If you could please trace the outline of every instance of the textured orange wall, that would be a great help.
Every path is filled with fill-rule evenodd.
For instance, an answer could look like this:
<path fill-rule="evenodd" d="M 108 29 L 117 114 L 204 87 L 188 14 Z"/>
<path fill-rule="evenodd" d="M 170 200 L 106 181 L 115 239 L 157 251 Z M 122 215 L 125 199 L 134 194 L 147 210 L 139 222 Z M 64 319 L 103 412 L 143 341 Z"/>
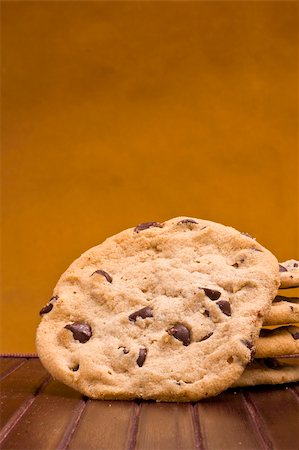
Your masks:
<path fill-rule="evenodd" d="M 298 256 L 298 2 L 46 2 L 4 2 L 2 6 L 3 50 L 2 54 L 3 150 L 3 229 L 2 320 L 1 351 L 34 351 L 34 336 L 40 307 L 47 302 L 58 276 L 80 253 L 121 229 L 149 220 L 163 220 L 180 214 L 206 218 L 234 226 L 255 236 L 281 259 Z"/>

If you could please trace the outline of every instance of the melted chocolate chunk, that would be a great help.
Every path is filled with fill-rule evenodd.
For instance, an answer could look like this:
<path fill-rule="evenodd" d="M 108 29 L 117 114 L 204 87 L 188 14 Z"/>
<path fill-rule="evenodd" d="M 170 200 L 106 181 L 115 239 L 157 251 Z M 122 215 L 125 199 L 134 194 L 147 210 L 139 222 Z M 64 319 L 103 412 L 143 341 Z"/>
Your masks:
<path fill-rule="evenodd" d="M 156 227 L 162 228 L 162 225 L 158 222 L 146 222 L 138 225 L 134 228 L 134 230 L 136 233 L 140 233 L 139 232 L 149 228 Z"/>
<path fill-rule="evenodd" d="M 70 330 L 72 332 L 74 339 L 79 341 L 81 343 L 85 343 L 91 338 L 92 334 L 91 328 L 88 324 L 80 322 L 76 322 L 67 325 L 63 328 Z"/>
<path fill-rule="evenodd" d="M 136 361 L 138 366 L 141 367 L 142 367 L 145 361 L 147 354 L 147 349 L 145 348 L 140 348 L 139 351 L 139 355 L 137 361 Z"/>
<path fill-rule="evenodd" d="M 79 364 L 78 364 L 72 368 L 71 369 L 73 372 L 78 371 L 79 367 Z"/>
<path fill-rule="evenodd" d="M 224 300 L 221 300 L 217 302 L 217 304 L 223 313 L 224 314 L 228 316 L 231 316 L 231 307 L 229 302 Z"/>
<path fill-rule="evenodd" d="M 205 341 L 206 340 L 212 336 L 213 334 L 213 332 L 211 332 L 209 333 L 202 338 L 201 338 L 199 342 Z"/>
<path fill-rule="evenodd" d="M 299 338 L 299 331 L 295 331 L 297 332 L 293 332 L 291 333 L 293 338 L 296 340 L 298 340 Z"/>
<path fill-rule="evenodd" d="M 221 291 L 220 293 L 219 291 L 207 288 L 201 288 L 199 289 L 203 289 L 205 293 L 210 299 L 214 301 L 219 299 L 221 295 Z"/>
<path fill-rule="evenodd" d="M 51 303 L 49 303 L 43 307 L 40 311 L 39 314 L 42 315 L 43 315 L 50 312 L 53 308 L 53 304 Z"/>
<path fill-rule="evenodd" d="M 176 224 L 197 224 L 199 223 L 192 219 L 184 219 L 180 221 Z"/>
<path fill-rule="evenodd" d="M 293 265 L 293 267 L 297 268 L 298 267 L 298 263 L 296 261 Z"/>
<path fill-rule="evenodd" d="M 184 346 L 188 346 L 189 345 L 191 341 L 190 336 L 190 332 L 188 328 L 182 324 L 178 323 L 171 328 L 167 330 L 168 334 L 172 335 L 173 337 L 182 342 Z"/>
<path fill-rule="evenodd" d="M 100 275 L 104 276 L 109 283 L 112 283 L 112 278 L 108 273 L 103 270 L 98 270 L 94 271 L 91 275 L 91 276 L 95 274 L 95 273 Z"/>
<path fill-rule="evenodd" d="M 287 272 L 287 270 L 283 265 L 279 264 L 279 272 Z"/>
<path fill-rule="evenodd" d="M 150 307 L 145 307 L 141 309 L 137 311 L 136 311 L 129 315 L 129 320 L 132 321 L 136 321 L 137 317 L 139 317 L 143 319 L 150 317 L 153 317 L 152 310 Z"/>

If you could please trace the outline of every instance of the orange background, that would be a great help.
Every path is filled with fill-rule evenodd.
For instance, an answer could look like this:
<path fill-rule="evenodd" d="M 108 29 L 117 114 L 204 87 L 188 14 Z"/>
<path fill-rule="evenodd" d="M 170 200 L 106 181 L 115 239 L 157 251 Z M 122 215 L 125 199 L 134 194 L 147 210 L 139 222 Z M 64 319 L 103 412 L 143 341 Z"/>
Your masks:
<path fill-rule="evenodd" d="M 7 2 L 2 3 L 3 50 L 2 55 L 3 150 L 2 187 L 3 237 L 2 268 L 1 352 L 34 351 L 35 329 L 39 321 L 38 311 L 46 303 L 61 272 L 83 251 L 124 228 L 149 220 L 162 221 L 177 215 L 190 215 L 222 222 L 252 234 L 282 260 L 298 256 L 298 2 Z"/>

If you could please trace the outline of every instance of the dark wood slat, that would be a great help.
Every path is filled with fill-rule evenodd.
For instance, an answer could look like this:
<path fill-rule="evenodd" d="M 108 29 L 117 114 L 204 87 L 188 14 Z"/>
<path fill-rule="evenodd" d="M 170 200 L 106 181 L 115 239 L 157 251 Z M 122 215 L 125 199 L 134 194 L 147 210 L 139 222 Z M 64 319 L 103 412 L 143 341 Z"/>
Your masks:
<path fill-rule="evenodd" d="M 246 407 L 243 402 L 241 393 L 234 394 L 231 390 L 218 396 L 198 403 L 195 406 L 198 412 L 202 441 L 202 446 L 204 449 L 217 450 L 250 450 L 263 448 L 257 432 Z"/>
<path fill-rule="evenodd" d="M 130 421 L 134 412 L 134 402 L 112 401 L 103 401 L 89 400 L 83 413 L 80 422 L 68 447 L 69 450 L 82 450 L 86 449 L 91 450 L 95 449 L 100 450 L 116 450 L 125 449 L 130 425 Z M 88 446 L 86 439 L 88 435 Z"/>
<path fill-rule="evenodd" d="M 156 403 L 142 403 L 136 445 L 136 449 L 143 450 L 187 450 L 196 449 L 195 437 L 193 428 L 192 417 L 192 404 Z"/>
<path fill-rule="evenodd" d="M 253 404 L 260 415 L 265 429 L 272 442 L 274 449 L 285 450 L 298 450 L 299 434 L 299 412 L 297 400 L 291 391 L 288 389 L 280 387 L 265 387 L 250 390 L 247 394 Z"/>
<path fill-rule="evenodd" d="M 25 358 L 0 358 L 0 379 L 2 379 L 5 375 L 10 373 L 16 368 L 23 364 L 27 361 Z"/>
<path fill-rule="evenodd" d="M 1 428 L 3 427 L 15 412 L 26 400 L 32 396 L 37 388 L 41 385 L 43 381 L 48 375 L 48 374 L 37 359 L 31 359 L 21 366 L 15 371 L 1 381 L 0 386 L 1 395 L 0 400 L 1 415 L 0 420 Z"/>
<path fill-rule="evenodd" d="M 8 435 L 2 444 L 2 448 L 6 449 L 33 450 L 41 449 L 46 450 L 51 450 L 55 448 L 66 448 L 59 443 L 67 443 L 67 438 L 65 441 L 65 434 L 71 431 L 69 427 L 73 420 L 80 411 L 82 403 L 82 396 L 72 389 L 56 381 L 51 381 L 41 394 L 40 393 L 30 407 L 25 413 Z"/>

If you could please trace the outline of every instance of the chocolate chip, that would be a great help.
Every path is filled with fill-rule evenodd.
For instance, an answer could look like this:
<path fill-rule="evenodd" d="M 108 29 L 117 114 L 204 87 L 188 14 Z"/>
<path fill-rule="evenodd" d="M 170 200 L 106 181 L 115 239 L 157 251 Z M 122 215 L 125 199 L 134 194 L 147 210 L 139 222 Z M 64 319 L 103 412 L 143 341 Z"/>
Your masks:
<path fill-rule="evenodd" d="M 220 300 L 222 301 L 218 301 L 217 304 L 223 313 L 224 314 L 228 316 L 231 316 L 231 307 L 229 302 L 224 300 Z"/>
<path fill-rule="evenodd" d="M 118 349 L 122 349 L 124 354 L 128 354 L 129 352 L 129 350 L 125 347 L 121 346 L 119 347 L 118 348 Z"/>
<path fill-rule="evenodd" d="M 256 238 L 255 238 L 248 233 L 246 232 L 241 232 L 241 234 L 252 239 L 256 240 Z"/>
<path fill-rule="evenodd" d="M 142 367 L 146 358 L 147 354 L 147 349 L 145 348 L 140 348 L 139 351 L 139 355 L 137 361 L 136 361 L 138 366 L 141 367 Z"/>
<path fill-rule="evenodd" d="M 209 311 L 205 309 L 203 313 L 204 316 L 209 317 L 210 317 L 210 312 Z"/>
<path fill-rule="evenodd" d="M 197 224 L 199 223 L 192 219 L 184 219 L 180 221 L 176 224 Z"/>
<path fill-rule="evenodd" d="M 88 324 L 80 322 L 76 322 L 67 325 L 63 328 L 70 330 L 72 332 L 74 339 L 79 341 L 81 343 L 85 343 L 91 338 L 92 334 L 91 328 Z"/>
<path fill-rule="evenodd" d="M 53 296 L 52 296 L 47 304 L 40 310 L 39 314 L 42 315 L 43 315 L 49 312 L 53 309 L 53 302 L 57 301 L 59 298 L 59 296 L 57 295 Z"/>
<path fill-rule="evenodd" d="M 251 360 L 253 360 L 253 358 L 256 352 L 255 348 L 252 342 L 249 341 L 245 339 L 241 339 L 241 341 L 251 352 Z"/>
<path fill-rule="evenodd" d="M 279 264 L 279 272 L 287 272 L 287 270 L 283 265 Z"/>
<path fill-rule="evenodd" d="M 280 368 L 280 364 L 279 363 L 276 359 L 272 358 L 264 358 L 264 362 L 267 367 L 273 369 L 278 369 Z"/>
<path fill-rule="evenodd" d="M 205 293 L 210 299 L 214 301 L 214 300 L 218 300 L 221 295 L 221 291 L 220 293 L 219 291 L 207 288 L 200 288 L 198 289 L 203 289 Z"/>
<path fill-rule="evenodd" d="M 213 332 L 211 332 L 209 333 L 199 340 L 198 342 L 201 342 L 206 340 L 212 336 L 213 334 Z"/>
<path fill-rule="evenodd" d="M 43 315 L 49 312 L 53 309 L 53 304 L 51 303 L 49 303 L 43 307 L 40 311 L 39 314 L 42 315 Z"/>
<path fill-rule="evenodd" d="M 238 268 L 240 265 L 241 264 L 245 261 L 245 258 L 241 258 L 239 262 L 234 263 L 232 266 L 236 268 Z"/>
<path fill-rule="evenodd" d="M 139 232 L 149 228 L 156 227 L 162 228 L 162 225 L 158 222 L 146 222 L 138 225 L 134 228 L 134 230 L 136 233 L 140 233 Z"/>
<path fill-rule="evenodd" d="M 258 252 L 262 252 L 262 250 L 255 247 L 252 247 L 251 250 Z"/>
<path fill-rule="evenodd" d="M 98 270 L 94 271 L 91 275 L 91 276 L 95 274 L 95 273 L 100 275 L 104 276 L 109 283 L 112 283 L 112 278 L 108 273 L 103 270 Z"/>
<path fill-rule="evenodd" d="M 173 337 L 182 342 L 184 346 L 188 346 L 189 345 L 191 341 L 190 336 L 190 332 L 188 328 L 182 324 L 178 323 L 171 328 L 167 330 L 168 334 L 172 335 Z"/>
<path fill-rule="evenodd" d="M 79 367 L 79 364 L 77 364 L 77 365 L 71 368 L 71 369 L 73 372 L 78 371 Z"/>
<path fill-rule="evenodd" d="M 298 340 L 299 338 L 299 332 L 297 331 L 295 332 L 293 332 L 291 333 L 293 338 L 296 340 Z"/>
<path fill-rule="evenodd" d="M 298 267 L 298 263 L 296 261 L 293 265 L 293 267 L 297 268 Z"/>
<path fill-rule="evenodd" d="M 132 321 L 136 321 L 137 317 L 139 317 L 143 319 L 150 317 L 153 317 L 152 310 L 150 307 L 145 307 L 141 309 L 137 311 L 136 311 L 129 315 L 129 320 Z"/>

